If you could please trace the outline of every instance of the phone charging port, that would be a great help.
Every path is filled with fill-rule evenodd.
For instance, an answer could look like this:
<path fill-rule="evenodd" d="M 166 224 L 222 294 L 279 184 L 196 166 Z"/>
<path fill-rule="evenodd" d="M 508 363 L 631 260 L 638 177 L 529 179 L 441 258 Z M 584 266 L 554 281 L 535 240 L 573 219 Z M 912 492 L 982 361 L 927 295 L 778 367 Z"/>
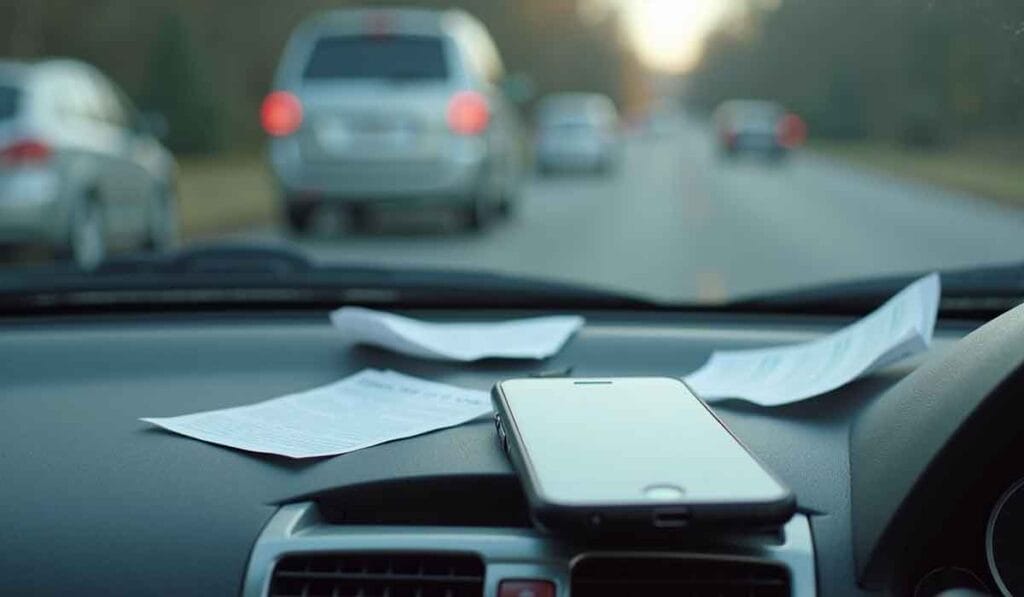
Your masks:
<path fill-rule="evenodd" d="M 659 528 L 680 528 L 689 524 L 691 517 L 690 511 L 686 508 L 666 508 L 662 509 L 656 509 L 653 513 L 653 526 Z"/>

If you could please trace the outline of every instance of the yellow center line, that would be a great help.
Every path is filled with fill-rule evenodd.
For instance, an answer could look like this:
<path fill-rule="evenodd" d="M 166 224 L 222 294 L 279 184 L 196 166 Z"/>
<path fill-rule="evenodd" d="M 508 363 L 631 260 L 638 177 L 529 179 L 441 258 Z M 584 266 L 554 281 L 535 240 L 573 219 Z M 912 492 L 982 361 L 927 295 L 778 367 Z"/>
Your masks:
<path fill-rule="evenodd" d="M 711 303 L 720 303 L 725 302 L 727 295 L 725 280 L 721 272 L 717 271 L 701 271 L 696 273 L 697 298 L 702 302 Z"/>

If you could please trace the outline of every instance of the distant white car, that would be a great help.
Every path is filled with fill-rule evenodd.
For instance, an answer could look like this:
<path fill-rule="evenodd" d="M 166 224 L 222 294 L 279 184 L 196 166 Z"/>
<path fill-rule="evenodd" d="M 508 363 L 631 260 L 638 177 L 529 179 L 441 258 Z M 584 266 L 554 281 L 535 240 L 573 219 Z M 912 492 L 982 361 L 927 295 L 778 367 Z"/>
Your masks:
<path fill-rule="evenodd" d="M 485 227 L 494 214 L 510 212 L 518 198 L 522 177 L 522 129 L 517 109 L 503 94 L 504 71 L 499 53 L 484 25 L 465 12 L 416 9 L 370 8 L 334 10 L 311 18 L 294 32 L 280 61 L 273 88 L 262 106 L 263 127 L 270 137 L 269 162 L 279 187 L 287 225 L 295 232 L 306 232 L 316 211 L 322 207 L 346 210 L 357 222 L 367 208 L 379 205 L 421 206 L 430 204 L 452 206 L 464 213 L 471 228 Z"/>
<path fill-rule="evenodd" d="M 139 246 L 161 251 L 177 242 L 178 215 L 174 181 L 177 168 L 173 158 L 116 86 L 92 66 L 77 61 L 61 59 L 32 62 L 0 61 L 0 245 L 44 245 L 87 269 L 100 264 L 111 250 Z"/>
<path fill-rule="evenodd" d="M 619 156 L 619 117 L 613 101 L 604 95 L 592 93 L 560 93 L 545 97 L 538 105 L 535 155 L 537 166 L 542 173 L 572 170 L 584 170 L 608 173 L 616 167 Z"/>

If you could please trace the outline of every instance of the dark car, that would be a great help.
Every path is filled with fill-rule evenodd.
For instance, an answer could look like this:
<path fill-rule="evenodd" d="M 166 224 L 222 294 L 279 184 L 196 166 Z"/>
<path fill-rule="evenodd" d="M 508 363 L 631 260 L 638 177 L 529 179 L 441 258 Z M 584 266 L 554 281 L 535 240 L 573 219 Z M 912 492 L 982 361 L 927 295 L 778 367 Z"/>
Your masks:
<path fill-rule="evenodd" d="M 764 100 L 728 100 L 717 107 L 713 115 L 721 156 L 732 158 L 744 154 L 760 155 L 773 159 L 780 159 L 801 142 L 804 134 L 802 121 L 794 115 L 790 114 L 778 103 Z"/>

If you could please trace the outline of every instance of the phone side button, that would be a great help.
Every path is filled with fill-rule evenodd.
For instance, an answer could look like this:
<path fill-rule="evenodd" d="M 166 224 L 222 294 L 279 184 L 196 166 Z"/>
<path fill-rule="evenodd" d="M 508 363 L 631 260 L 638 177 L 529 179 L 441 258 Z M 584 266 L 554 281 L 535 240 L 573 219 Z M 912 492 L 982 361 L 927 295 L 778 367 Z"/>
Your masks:
<path fill-rule="evenodd" d="M 501 425 L 499 420 L 496 428 L 500 446 L 507 455 L 509 451 L 508 440 L 507 436 Z"/>

